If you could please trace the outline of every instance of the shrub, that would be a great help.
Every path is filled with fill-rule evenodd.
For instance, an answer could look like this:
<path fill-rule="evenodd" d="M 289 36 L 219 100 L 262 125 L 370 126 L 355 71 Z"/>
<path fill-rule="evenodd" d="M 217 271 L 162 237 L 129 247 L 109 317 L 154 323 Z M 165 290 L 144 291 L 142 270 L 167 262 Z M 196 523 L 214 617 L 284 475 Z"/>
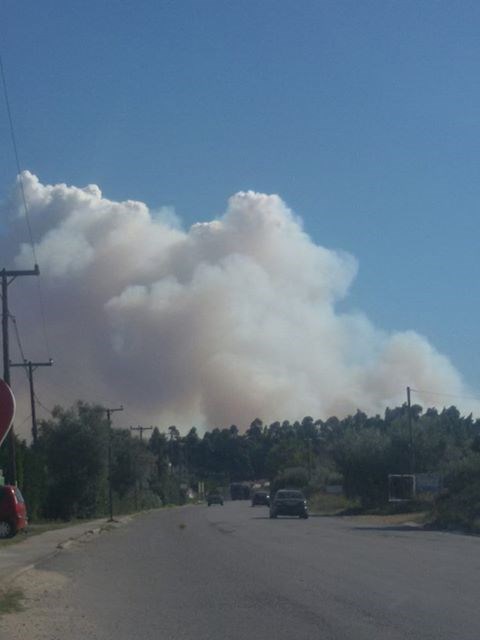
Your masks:
<path fill-rule="evenodd" d="M 309 480 L 309 475 L 306 469 L 299 467 L 286 469 L 283 473 L 279 474 L 274 480 L 271 486 L 271 494 L 273 495 L 277 490 L 285 488 L 291 488 L 304 489 L 307 487 Z"/>
<path fill-rule="evenodd" d="M 434 524 L 447 528 L 459 528 L 469 531 L 480 530 L 480 454 L 474 452 L 466 458 L 452 467 L 445 480 L 447 491 L 442 495 L 438 497 L 434 504 L 433 513 Z"/>

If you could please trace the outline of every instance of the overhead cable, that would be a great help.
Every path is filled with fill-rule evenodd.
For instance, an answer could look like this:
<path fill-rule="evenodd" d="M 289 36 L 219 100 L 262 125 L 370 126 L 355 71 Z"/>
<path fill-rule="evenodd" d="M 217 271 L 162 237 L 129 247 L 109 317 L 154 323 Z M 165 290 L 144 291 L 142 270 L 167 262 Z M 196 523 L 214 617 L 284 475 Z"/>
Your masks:
<path fill-rule="evenodd" d="M 34 264 L 38 264 L 28 205 L 25 190 L 14 126 L 8 90 L 2 57 L 0 52 L 0 71 L 10 133 L 16 166 L 21 196 L 28 233 Z M 43 293 L 40 278 L 38 278 L 37 283 L 40 305 L 40 312 L 47 355 L 51 356 L 46 326 L 46 319 Z"/>
<path fill-rule="evenodd" d="M 412 388 L 411 387 L 411 391 L 417 393 L 428 395 L 432 395 L 449 397 L 462 399 L 473 400 L 480 402 L 480 398 L 479 397 L 448 393 L 439 392 L 423 390 Z"/>

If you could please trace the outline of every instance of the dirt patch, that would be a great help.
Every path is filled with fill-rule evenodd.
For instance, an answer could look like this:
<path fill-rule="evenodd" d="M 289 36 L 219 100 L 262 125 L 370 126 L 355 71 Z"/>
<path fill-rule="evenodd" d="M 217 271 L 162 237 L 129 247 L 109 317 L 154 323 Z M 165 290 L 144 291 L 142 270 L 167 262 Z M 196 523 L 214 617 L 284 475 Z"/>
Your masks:
<path fill-rule="evenodd" d="M 19 603 L 20 607 L 7 613 L 1 617 L 2 640 L 58 640 L 68 638 L 77 638 L 80 630 L 84 637 L 96 637 L 94 629 L 90 628 L 85 615 L 74 607 L 70 606 L 62 596 L 70 581 L 67 577 L 57 572 L 31 569 L 18 576 L 10 587 L 9 592 L 22 594 Z"/>

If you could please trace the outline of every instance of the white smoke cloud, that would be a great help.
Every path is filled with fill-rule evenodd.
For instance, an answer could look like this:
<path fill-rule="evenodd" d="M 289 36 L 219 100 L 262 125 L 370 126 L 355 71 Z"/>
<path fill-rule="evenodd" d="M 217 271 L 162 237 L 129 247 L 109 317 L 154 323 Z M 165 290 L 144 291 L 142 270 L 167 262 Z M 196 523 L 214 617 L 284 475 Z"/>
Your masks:
<path fill-rule="evenodd" d="M 125 404 L 131 420 L 165 426 L 247 426 L 257 415 L 266 421 L 289 418 L 341 416 L 359 409 L 372 413 L 404 401 L 405 386 L 465 395 L 464 383 L 455 368 L 422 337 L 413 332 L 388 334 L 375 328 L 363 314 L 339 314 L 334 305 L 347 294 L 358 270 L 354 257 L 316 245 L 304 231 L 301 222 L 278 196 L 243 191 L 231 197 L 223 217 L 182 230 L 172 209 L 150 212 L 145 204 L 132 201 L 114 202 L 104 198 L 95 184 L 82 189 L 61 184 L 44 186 L 32 173 L 24 172 L 23 181 L 35 234 L 52 349 L 57 366 L 42 375 L 42 390 L 50 404 L 82 399 Z M 4 209 L 10 218 L 11 235 L 1 239 L 3 252 L 17 268 L 32 268 L 31 246 L 15 242 L 25 225 L 17 186 Z M 32 285 L 26 297 L 24 283 L 15 285 L 15 313 L 33 351 L 43 342 L 37 302 Z"/>

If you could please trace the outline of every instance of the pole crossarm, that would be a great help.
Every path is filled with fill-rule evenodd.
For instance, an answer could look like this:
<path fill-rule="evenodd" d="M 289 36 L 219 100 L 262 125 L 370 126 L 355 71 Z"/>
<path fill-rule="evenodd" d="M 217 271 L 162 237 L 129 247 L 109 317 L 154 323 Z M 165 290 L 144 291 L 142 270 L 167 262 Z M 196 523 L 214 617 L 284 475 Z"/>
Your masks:
<path fill-rule="evenodd" d="M 8 277 L 27 276 L 29 275 L 34 276 L 41 274 L 38 265 L 35 265 L 33 270 L 12 270 L 4 269 L 0 270 L 0 275 Z"/>
<path fill-rule="evenodd" d="M 33 270 L 10 270 L 4 269 L 0 270 L 0 276 L 5 279 L 10 278 L 7 282 L 7 286 L 13 282 L 18 276 L 36 276 L 40 275 L 39 265 L 35 265 Z"/>
<path fill-rule="evenodd" d="M 10 367 L 21 367 L 28 368 L 31 366 L 34 370 L 39 367 L 46 366 L 52 366 L 53 364 L 53 360 L 51 359 L 47 362 L 37 362 L 27 361 L 27 360 L 22 363 L 14 363 L 10 362 Z"/>
<path fill-rule="evenodd" d="M 143 435 L 144 431 L 148 431 L 153 429 L 153 427 L 144 427 L 139 425 L 139 426 L 136 427 L 130 426 L 130 429 L 133 431 L 139 431 L 140 435 L 140 440 L 143 440 Z"/>
<path fill-rule="evenodd" d="M 110 419 L 110 415 L 115 412 L 123 411 L 124 409 L 123 405 L 119 406 L 121 407 L 115 408 L 108 408 L 102 407 L 102 410 L 106 412 L 107 414 L 108 419 Z"/>

